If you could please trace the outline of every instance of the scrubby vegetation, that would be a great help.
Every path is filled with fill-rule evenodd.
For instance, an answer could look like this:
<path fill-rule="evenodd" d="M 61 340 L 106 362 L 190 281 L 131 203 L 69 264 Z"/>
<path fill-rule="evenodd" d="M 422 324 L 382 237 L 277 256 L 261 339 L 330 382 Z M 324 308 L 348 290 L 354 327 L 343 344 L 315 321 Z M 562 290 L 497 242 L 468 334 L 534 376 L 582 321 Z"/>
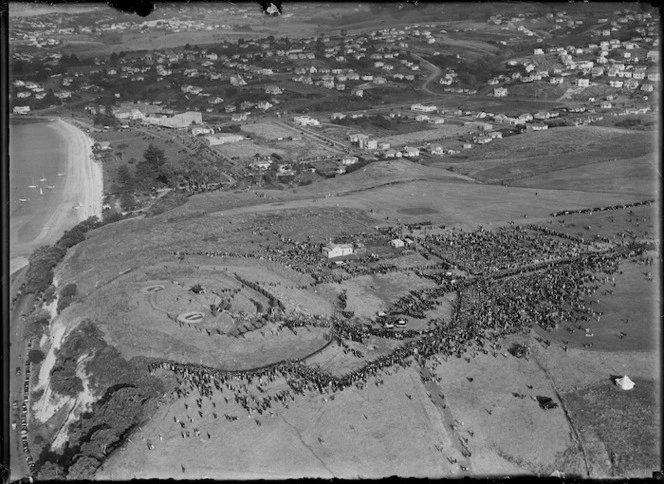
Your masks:
<path fill-rule="evenodd" d="M 77 292 L 77 285 L 74 283 L 69 283 L 63 287 L 60 293 L 57 305 L 57 311 L 59 315 L 65 309 L 72 303 Z"/>
<path fill-rule="evenodd" d="M 82 381 L 76 374 L 79 359 L 86 356 L 90 358 L 84 363 L 86 372 L 90 377 L 91 390 L 103 396 L 69 428 L 69 439 L 62 454 L 45 449 L 37 461 L 38 476 L 43 479 L 61 478 L 65 476 L 69 479 L 89 479 L 107 456 L 122 443 L 135 427 L 141 424 L 147 416 L 150 402 L 164 391 L 160 380 L 148 374 L 145 366 L 139 362 L 125 360 L 116 348 L 108 345 L 98 327 L 89 320 L 79 325 L 65 341 L 56 354 L 56 363 L 51 375 L 52 389 L 58 393 L 74 397 L 83 389 Z"/>
<path fill-rule="evenodd" d="M 36 339 L 41 337 L 44 333 L 50 322 L 50 314 L 45 310 L 41 310 L 30 315 L 27 319 L 25 323 L 24 336 L 25 334 L 26 339 Z"/>
<path fill-rule="evenodd" d="M 68 249 L 85 240 L 85 234 L 89 231 L 116 220 L 112 219 L 101 222 L 95 215 L 81 222 L 70 230 L 66 231 L 60 239 L 52 246 L 43 246 L 34 251 L 29 258 L 29 264 L 26 274 L 26 286 L 25 291 L 39 296 L 47 294 L 50 299 L 52 294 L 53 271 L 56 266 L 64 257 Z"/>
<path fill-rule="evenodd" d="M 645 120 L 638 118 L 626 118 L 622 120 L 615 123 L 615 126 L 630 129 L 649 129 L 656 124 L 654 120 Z"/>

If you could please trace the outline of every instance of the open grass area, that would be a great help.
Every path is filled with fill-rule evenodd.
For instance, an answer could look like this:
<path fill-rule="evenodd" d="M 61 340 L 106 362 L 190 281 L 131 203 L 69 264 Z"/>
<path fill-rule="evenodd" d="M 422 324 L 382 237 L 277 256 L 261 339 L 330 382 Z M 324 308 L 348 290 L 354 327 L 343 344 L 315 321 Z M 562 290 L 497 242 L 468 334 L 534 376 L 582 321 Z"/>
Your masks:
<path fill-rule="evenodd" d="M 617 193 L 625 193 L 642 194 L 647 197 L 656 192 L 658 184 L 657 180 L 662 177 L 657 172 L 657 167 L 654 155 L 650 154 L 630 159 L 619 159 L 578 166 L 523 178 L 509 182 L 512 186 L 566 190 L 572 189 L 586 191 L 603 191 Z"/>
<path fill-rule="evenodd" d="M 468 133 L 468 129 L 458 125 L 448 125 L 441 127 L 432 128 L 420 131 L 416 131 L 405 134 L 401 134 L 383 137 L 378 141 L 387 142 L 396 147 L 401 147 L 409 144 L 418 146 L 420 144 L 424 142 L 429 142 L 447 138 L 457 137 L 463 134 Z"/>
<path fill-rule="evenodd" d="M 594 455 L 596 466 L 606 472 L 605 476 L 638 477 L 650 476 L 653 471 L 652 463 L 658 459 L 661 440 L 661 418 L 659 413 L 652 410 L 658 406 L 658 399 L 655 381 L 647 379 L 634 378 L 636 385 L 632 391 L 622 391 L 608 377 L 589 387 L 564 396 L 570 411 L 570 417 L 580 431 L 583 438 L 589 441 L 596 439 L 603 443 L 604 455 Z"/>
<path fill-rule="evenodd" d="M 513 136 L 474 148 L 470 160 L 457 167 L 458 171 L 483 181 L 492 183 L 514 180 L 600 162 L 619 160 L 629 160 L 645 156 L 653 156 L 655 148 L 654 139 L 651 133 L 590 126 L 559 128 Z"/>
<path fill-rule="evenodd" d="M 265 140 L 275 140 L 279 138 L 286 138 L 294 135 L 293 131 L 285 128 L 277 124 L 267 121 L 269 122 L 262 122 L 243 125 L 242 130 Z"/>

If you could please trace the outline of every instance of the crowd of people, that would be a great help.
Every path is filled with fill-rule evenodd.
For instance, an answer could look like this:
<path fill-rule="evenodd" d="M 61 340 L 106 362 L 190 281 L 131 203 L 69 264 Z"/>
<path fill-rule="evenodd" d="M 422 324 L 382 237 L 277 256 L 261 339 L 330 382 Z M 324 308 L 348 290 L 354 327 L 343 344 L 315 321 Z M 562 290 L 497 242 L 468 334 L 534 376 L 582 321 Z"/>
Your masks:
<path fill-rule="evenodd" d="M 281 315 L 277 324 L 294 332 L 303 327 L 326 327 L 343 352 L 362 360 L 366 355 L 346 342 L 365 343 L 375 337 L 402 341 L 399 346 L 341 375 L 333 374 L 317 366 L 308 366 L 305 360 L 286 360 L 265 367 L 236 371 L 227 371 L 200 365 L 168 361 L 151 365 L 151 370 L 161 368 L 174 372 L 182 383 L 177 396 L 184 397 L 196 389 L 204 396 L 212 398 L 213 390 L 232 392 L 234 400 L 250 415 L 268 413 L 275 402 L 286 406 L 288 401 L 308 392 L 333 393 L 352 387 L 362 388 L 372 380 L 378 386 L 384 373 L 415 364 L 423 364 L 432 358 L 462 357 L 472 346 L 487 354 L 487 342 L 495 358 L 499 339 L 509 334 L 527 332 L 536 324 L 549 331 L 566 323 L 585 321 L 601 317 L 601 312 L 593 308 L 591 297 L 617 270 L 622 259 L 643 255 L 646 245 L 634 242 L 601 250 L 591 250 L 583 238 L 538 225 L 502 227 L 494 231 L 477 230 L 469 232 L 454 229 L 417 238 L 417 252 L 442 259 L 437 264 L 406 269 L 435 282 L 437 287 L 412 290 L 392 303 L 386 317 L 403 316 L 427 320 L 427 312 L 437 306 L 444 295 L 456 292 L 451 321 L 431 318 L 426 330 L 397 330 L 357 319 L 303 315 Z M 321 257 L 319 244 L 284 239 L 285 246 L 281 248 L 262 248 L 250 254 L 242 254 L 218 251 L 198 253 L 175 252 L 175 256 L 194 255 L 261 258 L 281 263 L 299 272 L 311 275 L 316 283 L 335 282 L 360 275 L 386 273 L 405 270 L 386 263 L 344 265 L 344 275 L 327 270 L 329 262 Z M 400 237 L 402 228 L 392 227 L 365 234 L 353 243 L 368 242 L 375 238 Z M 630 207 L 652 203 L 647 201 L 604 208 L 562 212 L 554 216 Z M 284 381 L 289 388 L 276 392 L 267 392 L 268 383 Z M 451 267 L 469 272 L 469 277 L 450 272 Z"/>
<path fill-rule="evenodd" d="M 442 259 L 450 264 L 475 275 L 499 271 L 537 263 L 546 260 L 576 256 L 582 248 L 577 244 L 570 244 L 552 237 L 543 237 L 533 231 L 520 226 L 500 227 L 493 231 L 487 231 L 481 228 L 471 232 L 454 229 L 441 234 L 429 234 L 418 240 L 420 246 L 433 255 Z"/>
<path fill-rule="evenodd" d="M 197 390 L 201 398 L 196 400 L 199 407 L 202 398 L 207 397 L 214 402 L 216 389 L 228 403 L 232 398 L 251 418 L 274 413 L 274 404 L 285 407 L 298 396 L 311 393 L 329 395 L 351 388 L 363 389 L 369 383 L 382 384 L 384 375 L 412 365 L 426 365 L 428 361 L 459 357 L 473 349 L 498 357 L 499 339 L 509 334 L 528 332 L 535 323 L 548 331 L 566 322 L 579 321 L 602 315 L 592 308 L 591 295 L 616 272 L 622 259 L 643 254 L 642 246 L 599 253 L 587 253 L 578 257 L 549 262 L 544 272 L 522 272 L 518 278 L 510 274 L 491 274 L 463 279 L 454 284 L 447 274 L 442 280 L 447 286 L 440 290 L 424 290 L 417 293 L 417 300 L 422 302 L 440 297 L 441 292 L 456 290 L 458 295 L 452 320 L 448 322 L 434 321 L 431 329 L 395 331 L 369 324 L 332 317 L 290 315 L 281 321 L 279 326 L 293 330 L 308 326 L 328 328 L 343 352 L 361 360 L 366 355 L 346 342 L 366 343 L 372 337 L 396 339 L 403 341 L 398 347 L 371 360 L 362 361 L 361 365 L 343 374 L 334 374 L 314 365 L 310 366 L 304 361 L 287 360 L 259 368 L 231 371 L 198 365 L 166 361 L 149 365 L 151 371 L 161 368 L 175 373 L 180 383 L 176 396 L 186 397 Z M 236 415 L 224 415 L 229 419 L 237 420 Z M 288 388 L 278 387 L 279 382 L 285 383 Z"/>
<path fill-rule="evenodd" d="M 593 212 L 606 211 L 617 210 L 647 205 L 650 205 L 656 201 L 653 199 L 648 199 L 648 200 L 624 204 L 619 204 L 611 206 L 581 209 L 567 210 L 556 212 L 549 214 L 553 217 L 556 217 L 565 215 L 578 214 L 592 214 Z"/>

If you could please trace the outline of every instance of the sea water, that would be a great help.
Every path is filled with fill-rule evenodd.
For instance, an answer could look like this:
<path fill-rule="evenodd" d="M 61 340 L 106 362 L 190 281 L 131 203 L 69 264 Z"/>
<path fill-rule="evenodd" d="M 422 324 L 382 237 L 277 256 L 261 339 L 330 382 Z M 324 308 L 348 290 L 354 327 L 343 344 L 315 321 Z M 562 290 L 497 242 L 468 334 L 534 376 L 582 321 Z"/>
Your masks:
<path fill-rule="evenodd" d="M 45 223 L 57 208 L 63 193 L 66 177 L 66 163 L 67 149 L 66 140 L 54 126 L 53 122 L 42 120 L 31 122 L 25 119 L 10 124 L 9 143 L 9 160 L 10 244 L 10 257 L 20 254 L 25 255 L 22 248 L 37 237 Z"/>

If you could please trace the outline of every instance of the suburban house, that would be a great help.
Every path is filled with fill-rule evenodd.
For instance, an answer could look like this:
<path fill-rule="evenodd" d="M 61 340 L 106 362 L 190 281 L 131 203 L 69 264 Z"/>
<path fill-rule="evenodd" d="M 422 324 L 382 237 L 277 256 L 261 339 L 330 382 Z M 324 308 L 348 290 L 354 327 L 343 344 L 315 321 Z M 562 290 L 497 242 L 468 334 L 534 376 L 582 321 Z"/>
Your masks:
<path fill-rule="evenodd" d="M 508 91 L 507 88 L 501 87 L 497 87 L 499 88 L 494 88 L 494 97 L 503 97 L 507 96 Z"/>
<path fill-rule="evenodd" d="M 429 152 L 433 155 L 437 155 L 441 156 L 444 154 L 444 150 L 442 146 L 438 144 L 434 144 L 429 147 Z"/>
<path fill-rule="evenodd" d="M 349 255 L 353 254 L 353 249 L 352 245 L 348 244 L 335 244 L 330 242 L 322 247 L 322 252 L 328 259 L 338 257 Z"/>
<path fill-rule="evenodd" d="M 341 162 L 344 165 L 351 165 L 356 163 L 360 160 L 356 157 L 351 155 L 344 155 L 346 156 L 342 157 Z"/>
<path fill-rule="evenodd" d="M 389 244 L 391 246 L 394 248 L 403 248 L 405 245 L 404 241 L 400 239 L 397 238 L 390 241 Z"/>
<path fill-rule="evenodd" d="M 404 157 L 418 157 L 420 154 L 419 148 L 407 146 L 403 148 L 402 152 Z"/>

